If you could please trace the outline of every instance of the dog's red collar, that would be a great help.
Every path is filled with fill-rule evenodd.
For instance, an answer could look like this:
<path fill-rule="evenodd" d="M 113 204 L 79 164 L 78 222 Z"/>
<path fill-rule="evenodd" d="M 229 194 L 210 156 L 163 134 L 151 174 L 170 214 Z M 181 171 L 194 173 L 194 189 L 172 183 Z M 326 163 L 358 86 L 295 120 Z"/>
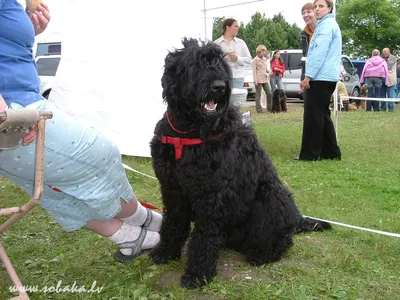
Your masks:
<path fill-rule="evenodd" d="M 187 131 L 180 131 L 174 127 L 171 121 L 167 110 L 165 113 L 165 115 L 167 120 L 171 128 L 176 132 L 183 134 L 187 134 L 194 131 L 195 129 L 193 128 Z"/>
<path fill-rule="evenodd" d="M 193 145 L 205 143 L 206 141 L 199 138 L 184 138 L 176 137 L 162 136 L 157 138 L 164 144 L 173 144 L 175 149 L 175 159 L 177 160 L 181 158 L 182 156 L 182 152 L 183 146 L 188 145 Z"/>
<path fill-rule="evenodd" d="M 164 144 L 170 144 L 174 145 L 175 151 L 175 159 L 177 160 L 181 158 L 182 156 L 182 152 L 183 146 L 201 144 L 206 142 L 209 140 L 205 140 L 198 138 L 183 138 L 179 137 L 161 136 L 156 137 Z M 165 114 L 167 120 L 171 128 L 176 132 L 182 134 L 187 134 L 192 132 L 196 129 L 193 128 L 188 131 L 180 131 L 175 128 L 172 123 L 169 116 L 168 111 L 166 111 Z M 210 140 L 213 140 L 218 138 L 223 135 L 222 134 L 221 132 L 218 136 L 210 138 Z"/>

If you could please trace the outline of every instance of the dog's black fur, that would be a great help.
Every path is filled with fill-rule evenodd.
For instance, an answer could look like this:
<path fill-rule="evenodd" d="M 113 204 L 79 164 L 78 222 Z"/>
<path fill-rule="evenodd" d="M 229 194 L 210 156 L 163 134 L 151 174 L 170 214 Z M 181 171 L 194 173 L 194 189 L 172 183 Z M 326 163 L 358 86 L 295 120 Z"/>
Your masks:
<path fill-rule="evenodd" d="M 287 106 L 286 101 L 287 103 L 287 97 L 283 89 L 276 89 L 273 94 L 272 103 L 272 112 L 274 113 L 283 112 L 287 112 Z"/>
<path fill-rule="evenodd" d="M 197 41 L 184 39 L 184 48 L 168 54 L 165 60 L 165 70 L 162 78 L 163 96 L 168 105 L 167 113 L 156 125 L 155 136 L 151 142 L 151 152 L 155 173 L 160 183 L 165 212 L 160 234 L 161 238 L 160 243 L 151 251 L 150 255 L 155 263 L 160 264 L 180 258 L 182 248 L 191 232 L 191 237 L 188 249 L 188 259 L 185 273 L 181 279 L 181 285 L 190 288 L 203 285 L 210 281 L 216 273 L 216 266 L 220 247 L 227 246 L 245 254 L 249 263 L 257 265 L 278 261 L 286 249 L 293 245 L 292 237 L 295 232 L 329 229 L 329 224 L 302 217 L 295 204 L 291 192 L 282 184 L 270 159 L 258 141 L 256 135 L 250 126 L 243 125 L 240 112 L 228 103 L 231 93 L 230 80 L 230 70 L 223 57 L 220 47 L 212 43 L 200 46 Z M 176 159 L 174 145 L 161 143 L 162 136 L 186 138 L 201 138 L 207 142 L 196 145 L 183 146 L 181 159 Z M 216 110 L 210 111 L 206 107 L 213 107 L 213 103 L 217 104 Z M 192 232 L 191 221 L 195 222 Z"/>

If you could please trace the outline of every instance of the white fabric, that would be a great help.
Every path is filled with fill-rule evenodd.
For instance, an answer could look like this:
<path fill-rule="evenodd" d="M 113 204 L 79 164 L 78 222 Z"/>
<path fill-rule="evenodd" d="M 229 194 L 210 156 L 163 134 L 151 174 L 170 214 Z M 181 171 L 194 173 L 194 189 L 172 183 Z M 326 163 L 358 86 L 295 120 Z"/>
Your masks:
<path fill-rule="evenodd" d="M 61 30 L 63 34 L 62 49 L 62 58 L 56 77 L 56 82 L 49 99 L 70 115 L 100 130 L 116 144 L 122 154 L 137 156 L 150 156 L 149 143 L 153 135 L 154 127 L 166 109 L 162 97 L 161 78 L 166 54 L 175 47 L 181 47 L 182 36 L 198 37 L 198 22 L 193 18 L 199 14 L 197 7 L 191 1 L 181 0 L 164 1 L 160 0 L 138 2 L 129 0 L 115 0 L 109 3 L 92 0 L 79 1 L 73 0 L 65 0 L 64 20 Z"/>

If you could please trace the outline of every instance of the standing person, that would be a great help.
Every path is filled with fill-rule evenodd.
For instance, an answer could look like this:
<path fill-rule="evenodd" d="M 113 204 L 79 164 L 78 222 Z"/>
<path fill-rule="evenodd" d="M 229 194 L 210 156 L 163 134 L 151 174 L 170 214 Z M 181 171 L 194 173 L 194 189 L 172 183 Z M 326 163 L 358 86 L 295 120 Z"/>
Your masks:
<path fill-rule="evenodd" d="M 311 40 L 317 24 L 316 18 L 314 12 L 315 5 L 312 3 L 306 3 L 302 8 L 301 10 L 303 19 L 306 24 L 305 28 L 303 30 L 300 35 L 302 44 L 303 59 L 304 63 L 302 64 L 302 68 L 301 79 L 302 81 L 305 77 L 305 62 L 304 60 L 307 56 L 308 51 L 310 42 Z M 303 95 L 303 99 L 304 97 L 304 92 L 306 92 L 306 90 L 304 90 Z"/>
<path fill-rule="evenodd" d="M 283 90 L 282 78 L 283 74 L 285 71 L 285 64 L 284 60 L 280 57 L 280 53 L 277 49 L 273 54 L 271 62 L 271 68 L 272 74 L 270 80 L 272 90 L 272 94 L 277 88 Z"/>
<path fill-rule="evenodd" d="M 306 64 L 305 77 L 301 82 L 301 86 L 307 90 L 307 96 L 304 105 L 304 113 L 302 142 L 299 160 L 311 161 L 321 159 L 341 159 L 341 151 L 337 144 L 335 131 L 330 114 L 330 98 L 335 89 L 336 84 L 339 80 L 339 75 L 342 47 L 342 39 L 340 29 L 332 12 L 334 5 L 333 0 L 317 0 L 314 2 L 315 8 L 315 15 L 317 19 L 317 26 L 313 34 L 307 55 Z"/>
<path fill-rule="evenodd" d="M 159 241 L 159 234 L 162 218 L 160 214 L 146 209 L 138 202 L 121 163 L 121 154 L 113 143 L 94 128 L 85 126 L 61 112 L 51 103 L 41 96 L 39 89 L 40 83 L 32 53 L 35 36 L 44 31 L 50 19 L 49 8 L 42 2 L 34 13 L 27 12 L 16 0 L 0 0 L 0 76 L 5 84 L 1 86 L 0 111 L 4 112 L 7 108 L 15 109 L 27 109 L 48 110 L 53 112 L 53 118 L 47 122 L 46 128 L 44 181 L 43 196 L 39 204 L 68 232 L 83 228 L 90 230 L 109 239 L 119 246 L 120 252 L 116 252 L 116 259 L 121 262 L 131 261 L 144 250 L 153 248 Z M 32 196 L 34 184 L 35 139 L 37 135 L 37 128 L 31 128 L 16 149 L 0 151 L 0 175 L 12 181 Z"/>
<path fill-rule="evenodd" d="M 266 58 L 267 48 L 263 45 L 259 45 L 256 49 L 256 56 L 253 60 L 252 64 L 253 74 L 254 83 L 256 88 L 256 109 L 257 113 L 262 113 L 262 109 L 260 101 L 262 89 L 265 91 L 267 98 L 267 111 L 270 111 L 272 108 L 272 95 L 271 90 L 268 79 L 270 71 L 268 67 L 269 63 L 269 59 Z"/>
<path fill-rule="evenodd" d="M 374 49 L 371 58 L 366 61 L 361 75 L 360 82 L 362 86 L 366 78 L 368 82 L 368 98 L 378 98 L 381 96 L 381 92 L 382 84 L 389 84 L 389 77 L 387 64 L 385 60 L 380 56 L 380 52 L 378 49 Z M 367 107 L 366 111 L 371 111 L 372 107 L 376 112 L 379 112 L 379 101 L 371 100 L 367 100 Z"/>
<path fill-rule="evenodd" d="M 214 41 L 214 43 L 218 44 L 226 54 L 225 58 L 232 71 L 232 88 L 243 88 L 245 74 L 244 73 L 244 68 L 245 64 L 251 64 L 252 62 L 250 53 L 246 44 L 242 39 L 236 38 L 239 30 L 239 26 L 236 20 L 231 18 L 229 18 L 223 21 L 223 32 L 221 37 Z"/>
<path fill-rule="evenodd" d="M 395 98 L 395 89 L 397 82 L 397 58 L 393 55 L 391 54 L 391 50 L 388 48 L 384 48 L 382 52 L 382 56 L 386 61 L 388 66 L 389 78 L 389 83 L 387 84 L 386 85 L 383 81 L 380 98 Z M 386 111 L 388 107 L 389 112 L 393 112 L 394 110 L 394 103 L 392 102 L 381 101 L 380 111 Z"/>

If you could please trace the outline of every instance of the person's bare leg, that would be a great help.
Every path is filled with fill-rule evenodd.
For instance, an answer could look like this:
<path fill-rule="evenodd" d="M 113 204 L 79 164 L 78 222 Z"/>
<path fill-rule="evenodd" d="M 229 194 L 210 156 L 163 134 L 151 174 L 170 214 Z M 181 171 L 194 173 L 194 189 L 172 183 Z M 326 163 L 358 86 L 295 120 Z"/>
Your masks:
<path fill-rule="evenodd" d="M 121 207 L 121 211 L 115 216 L 118 218 L 125 218 L 132 215 L 136 212 L 138 205 L 139 204 L 136 197 L 134 195 L 132 199 L 129 204 L 128 203 L 122 199 L 120 199 Z"/>
<path fill-rule="evenodd" d="M 160 229 L 162 221 L 162 215 L 152 210 L 150 215 L 147 209 L 140 204 L 134 195 L 129 204 L 122 199 L 120 199 L 121 203 L 121 210 L 116 217 L 129 224 L 137 226 L 142 226 L 146 221 L 150 222 L 148 226 L 146 226 L 147 230 L 158 232 Z"/>
<path fill-rule="evenodd" d="M 95 232 L 105 237 L 109 237 L 113 235 L 122 227 L 123 223 L 123 221 L 117 218 L 112 218 L 112 219 L 105 221 L 94 220 L 90 221 L 87 225 L 84 226 L 84 228 Z"/>

